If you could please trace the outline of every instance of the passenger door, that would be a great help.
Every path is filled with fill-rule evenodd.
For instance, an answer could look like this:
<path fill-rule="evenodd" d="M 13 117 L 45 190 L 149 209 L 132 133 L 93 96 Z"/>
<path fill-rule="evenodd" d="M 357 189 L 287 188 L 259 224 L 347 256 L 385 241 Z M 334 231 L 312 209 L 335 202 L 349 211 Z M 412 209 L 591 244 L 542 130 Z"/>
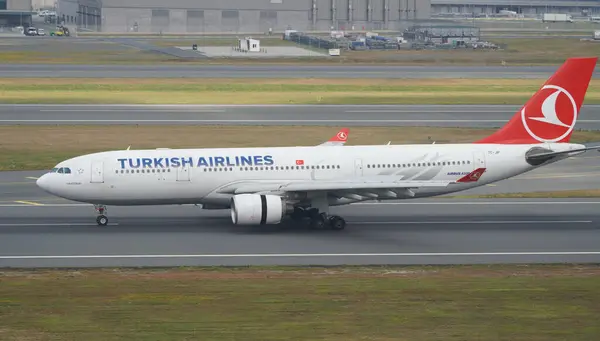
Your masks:
<path fill-rule="evenodd" d="M 188 164 L 184 165 L 184 166 L 176 168 L 176 181 L 190 181 L 190 174 L 191 170 L 189 165 Z"/>
<path fill-rule="evenodd" d="M 102 183 L 104 182 L 103 171 L 103 161 L 93 161 L 91 167 L 91 183 Z"/>

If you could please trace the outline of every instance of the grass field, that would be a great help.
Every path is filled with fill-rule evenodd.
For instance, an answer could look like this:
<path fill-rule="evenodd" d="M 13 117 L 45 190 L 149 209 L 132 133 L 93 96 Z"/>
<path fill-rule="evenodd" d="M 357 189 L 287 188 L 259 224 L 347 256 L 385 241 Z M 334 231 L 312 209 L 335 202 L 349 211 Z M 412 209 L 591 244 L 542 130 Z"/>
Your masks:
<path fill-rule="evenodd" d="M 51 125 L 27 126 L 0 126 L 0 170 L 32 170 L 49 169 L 59 161 L 81 154 L 107 150 L 125 149 L 129 146 L 136 149 L 147 148 L 197 148 L 230 147 L 287 146 L 317 145 L 329 139 L 338 131 L 340 127 L 308 126 L 137 126 L 132 125 L 88 126 L 73 126 Z M 393 144 L 408 143 L 450 143 L 471 142 L 490 134 L 496 129 L 413 127 L 351 127 L 348 145 L 368 144 L 385 144 L 390 140 Z M 575 131 L 572 140 L 576 142 L 588 142 L 600 140 L 600 132 Z"/>
<path fill-rule="evenodd" d="M 597 340 L 600 334 L 600 268 L 594 265 L 417 267 L 269 268 L 158 269 L 61 270 L 7 270 L 0 273 L 0 340 L 239 340 L 252 341 L 283 340 L 350 340 L 404 341 L 438 340 L 585 341 Z"/>
<path fill-rule="evenodd" d="M 37 103 L 48 104 L 52 103 L 101 104 L 524 104 L 541 85 L 541 80 L 521 79 L 314 79 L 119 79 L 58 79 L 36 78 L 29 79 L 3 78 L 0 82 L 0 103 Z M 600 104 L 600 80 L 592 80 L 586 96 L 586 104 Z"/>
<path fill-rule="evenodd" d="M 333 58 L 309 57 L 269 58 L 239 58 L 183 59 L 168 55 L 144 51 L 132 48 L 119 50 L 110 49 L 106 44 L 91 48 L 87 45 L 78 50 L 76 44 L 68 44 L 69 40 L 48 42 L 48 48 L 37 46 L 34 52 L 27 47 L 20 48 L 12 46 L 8 49 L 0 49 L 0 63 L 58 63 L 81 64 L 229 64 L 296 64 L 300 63 L 321 64 L 375 64 L 410 65 L 500 65 L 503 60 L 509 65 L 555 65 L 563 63 L 566 58 L 576 56 L 600 56 L 600 44 L 567 37 L 542 39 L 530 38 L 514 38 L 508 39 L 488 37 L 485 39 L 507 47 L 503 50 L 494 51 L 462 49 L 450 50 L 424 50 L 420 51 L 406 50 L 380 51 L 343 51 L 342 56 Z M 158 46 L 190 46 L 195 42 L 201 45 L 235 45 L 236 39 L 198 37 L 194 39 L 153 39 L 148 41 Z M 265 39 L 263 46 L 285 45 L 290 43 L 275 39 Z M 57 48 L 56 44 L 66 45 L 64 49 Z M 68 53 L 64 52 L 68 47 Z"/>

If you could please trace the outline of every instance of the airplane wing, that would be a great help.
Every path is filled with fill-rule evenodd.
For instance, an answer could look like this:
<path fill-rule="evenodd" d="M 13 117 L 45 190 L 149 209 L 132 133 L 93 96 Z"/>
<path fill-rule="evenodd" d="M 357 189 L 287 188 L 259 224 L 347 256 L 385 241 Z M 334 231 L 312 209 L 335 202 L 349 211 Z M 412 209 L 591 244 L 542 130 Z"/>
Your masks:
<path fill-rule="evenodd" d="M 223 187 L 218 190 L 219 193 L 230 194 L 250 194 L 274 192 L 274 193 L 289 192 L 327 192 L 331 194 L 343 196 L 349 194 L 355 194 L 360 196 L 370 192 L 376 196 L 382 196 L 395 197 L 403 195 L 413 196 L 414 194 L 409 190 L 418 188 L 431 187 L 446 187 L 451 184 L 458 183 L 477 182 L 486 169 L 484 168 L 478 168 L 472 172 L 454 181 L 423 181 L 403 180 L 396 176 L 355 177 L 343 179 L 308 180 L 270 181 L 247 181 L 232 183 Z"/>
<path fill-rule="evenodd" d="M 329 140 L 317 146 L 343 146 L 347 141 L 349 134 L 349 128 L 342 128 L 336 135 Z"/>

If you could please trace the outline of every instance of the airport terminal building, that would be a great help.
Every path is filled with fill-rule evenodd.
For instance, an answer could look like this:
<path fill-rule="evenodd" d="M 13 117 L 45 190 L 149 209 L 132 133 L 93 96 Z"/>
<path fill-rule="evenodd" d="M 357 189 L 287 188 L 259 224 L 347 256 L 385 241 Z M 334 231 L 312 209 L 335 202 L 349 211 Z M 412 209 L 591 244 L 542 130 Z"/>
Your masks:
<path fill-rule="evenodd" d="M 431 0 L 431 6 L 432 16 L 436 16 L 446 14 L 473 14 L 478 15 L 485 14 L 489 15 L 500 14 L 501 11 L 515 12 L 526 17 L 538 17 L 545 13 L 565 13 L 584 16 L 600 15 L 600 0 Z"/>
<path fill-rule="evenodd" d="M 218 0 L 173 0 L 168 2 L 161 0 L 102 0 L 102 31 L 109 32 L 184 32 L 191 33 L 214 32 L 256 32 L 281 31 L 289 28 L 302 31 L 313 30 L 328 30 L 373 29 L 398 29 L 403 21 L 430 18 L 430 0 Z"/>

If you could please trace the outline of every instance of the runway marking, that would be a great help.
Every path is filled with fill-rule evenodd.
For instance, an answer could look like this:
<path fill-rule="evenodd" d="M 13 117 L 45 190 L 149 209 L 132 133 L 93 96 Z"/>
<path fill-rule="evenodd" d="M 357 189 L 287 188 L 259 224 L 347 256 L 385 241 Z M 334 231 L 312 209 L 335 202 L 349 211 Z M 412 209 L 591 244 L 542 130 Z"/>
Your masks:
<path fill-rule="evenodd" d="M 222 119 L 33 119 L 29 120 L 25 119 L 4 120 L 0 120 L 3 123 L 48 122 L 71 123 L 79 122 L 110 123 L 119 122 L 136 123 L 141 122 L 164 123 L 174 122 L 197 123 L 220 123 L 224 122 L 235 123 L 322 123 L 347 123 L 348 119 L 247 119 L 243 120 L 239 119 L 227 119 Z M 500 123 L 505 123 L 507 120 L 484 120 L 480 119 L 476 120 L 471 119 L 467 120 L 451 119 L 428 120 L 420 119 L 384 119 L 380 120 L 374 119 L 357 119 L 349 122 L 364 123 L 372 123 L 376 122 L 381 123 L 470 123 L 477 122 Z M 588 123 L 593 122 L 597 121 L 588 121 Z M 583 120 L 578 121 L 583 123 Z"/>
<path fill-rule="evenodd" d="M 422 257 L 426 256 L 437 257 L 470 257 L 493 256 L 553 256 L 600 255 L 600 251 L 566 251 L 564 252 L 482 252 L 462 253 L 458 252 L 454 253 L 359 253 L 319 254 L 238 254 L 185 254 L 175 255 L 171 254 L 161 255 L 143 255 L 139 254 L 121 255 L 29 255 L 0 256 L 0 259 L 93 259 L 122 258 L 223 258 L 291 258 L 322 257 Z"/>
<path fill-rule="evenodd" d="M 343 123 L 345 124 L 349 122 L 354 123 L 507 123 L 506 119 L 493 120 L 477 119 L 470 119 L 466 120 L 460 119 L 383 119 L 358 119 L 349 121 L 346 119 L 248 119 L 244 120 L 238 119 L 228 119 L 223 119 L 33 119 L 29 120 L 25 119 L 0 120 L 0 123 L 79 123 L 83 122 L 92 123 L 143 123 L 170 123 L 174 122 L 189 123 L 270 123 Z M 577 122 L 588 123 L 600 123 L 600 120 L 580 120 Z"/>
<path fill-rule="evenodd" d="M 345 206 L 370 205 L 575 205 L 592 204 L 596 205 L 600 204 L 600 201 L 571 201 L 567 202 L 563 201 L 560 202 L 552 201 L 528 202 L 526 201 L 483 201 L 479 202 L 424 202 L 418 203 L 412 202 L 393 202 L 371 203 L 367 202 L 363 203 L 352 203 Z M 47 203 L 37 207 L 47 208 L 54 207 L 73 207 L 94 206 L 91 204 L 51 204 Z M 35 207 L 27 204 L 0 204 L 0 207 Z M 150 206 L 141 205 L 131 207 L 139 208 L 157 206 L 162 206 L 160 205 L 148 205 Z M 195 206 L 192 204 L 184 204 L 180 206 Z M 508 198 L 504 200 L 516 200 Z M 168 207 L 172 205 L 164 205 Z"/>
<path fill-rule="evenodd" d="M 40 179 L 37 177 L 26 177 L 26 179 L 30 179 L 35 180 Z"/>
<path fill-rule="evenodd" d="M 55 226 L 53 227 L 60 226 L 98 226 L 97 224 L 93 223 L 2 223 L 1 222 L 0 227 L 36 227 Z M 116 223 L 109 223 L 108 226 L 117 226 L 120 224 Z"/>
<path fill-rule="evenodd" d="M 392 221 L 368 222 L 349 222 L 346 224 L 353 225 L 386 225 L 427 224 L 427 225 L 434 224 L 534 224 L 577 223 L 591 223 L 594 221 L 588 220 L 565 220 L 561 221 L 557 220 L 553 221 L 535 220 L 516 220 L 512 221 L 506 220 L 508 221 Z"/>
<path fill-rule="evenodd" d="M 425 225 L 438 224 L 442 224 L 446 225 L 451 224 L 529 224 L 550 224 L 548 223 L 556 224 L 571 223 L 573 224 L 578 223 L 582 224 L 591 223 L 594 221 L 588 220 L 563 220 L 561 221 L 557 220 L 553 221 L 533 220 L 528 221 L 526 220 L 516 220 L 512 221 L 380 221 L 368 222 L 370 221 L 363 222 L 359 221 L 355 222 L 347 222 L 348 225 L 410 225 L 421 224 Z M 0 227 L 33 227 L 80 226 L 98 226 L 94 223 L 0 223 Z M 118 226 L 120 223 L 109 223 L 110 226 Z"/>
<path fill-rule="evenodd" d="M 115 112 L 115 109 L 40 109 L 39 112 Z M 146 109 L 133 109 L 125 108 L 118 111 L 127 112 L 172 112 L 177 109 L 160 108 Z M 179 112 L 206 113 L 218 113 L 225 112 L 225 110 L 199 110 L 195 108 L 178 108 Z"/>
<path fill-rule="evenodd" d="M 546 205 L 550 204 L 557 205 L 571 205 L 594 204 L 600 204 L 600 201 L 563 201 L 559 202 L 553 201 L 541 201 L 537 202 L 533 201 L 482 201 L 480 202 L 429 202 L 425 203 L 395 202 L 369 203 L 368 202 L 362 203 L 354 203 L 348 205 L 521 205 L 525 204 L 534 205 Z M 513 199 L 506 199 L 509 200 L 515 200 Z"/>
<path fill-rule="evenodd" d="M 38 203 L 37 202 L 21 200 L 22 201 L 16 201 L 14 202 L 24 204 L 28 205 L 39 206 L 44 206 L 44 204 Z"/>
<path fill-rule="evenodd" d="M 45 204 L 39 203 L 41 204 L 36 205 L 36 207 L 42 207 L 40 206 L 47 207 L 71 207 L 90 206 L 94 206 L 91 204 Z M 22 204 L 0 204 L 0 207 L 33 207 L 31 206 L 33 205 L 24 203 L 21 201 L 14 201 Z"/>
<path fill-rule="evenodd" d="M 486 109 L 484 110 L 470 109 L 462 110 L 458 109 L 454 110 L 450 109 L 451 110 L 441 108 L 437 109 L 426 109 L 414 108 L 413 110 L 405 109 L 400 109 L 396 110 L 392 109 L 388 110 L 345 110 L 344 113 L 416 113 L 414 114 L 421 113 L 505 113 L 510 114 L 510 110 L 505 110 L 501 109 L 495 110 Z"/>

